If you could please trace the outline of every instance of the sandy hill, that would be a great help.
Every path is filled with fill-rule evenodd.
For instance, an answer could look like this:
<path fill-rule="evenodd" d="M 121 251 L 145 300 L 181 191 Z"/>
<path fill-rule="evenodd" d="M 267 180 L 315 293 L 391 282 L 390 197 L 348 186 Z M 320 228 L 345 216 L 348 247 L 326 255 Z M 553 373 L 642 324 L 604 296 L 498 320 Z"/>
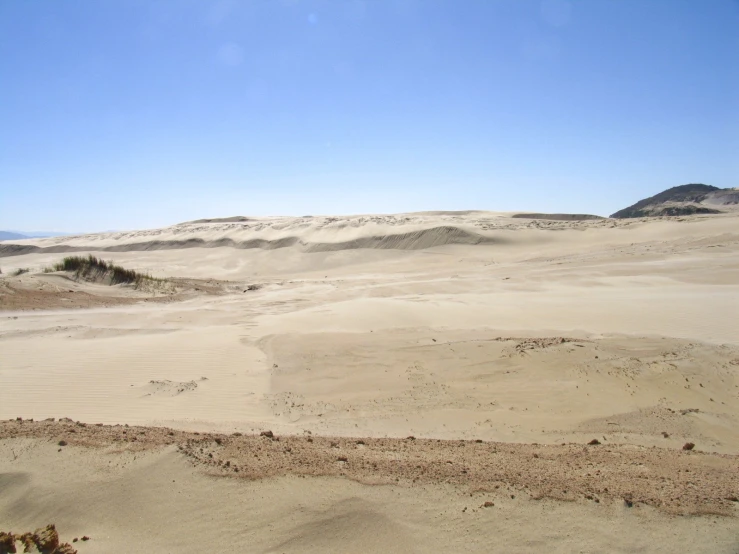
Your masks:
<path fill-rule="evenodd" d="M 502 239 L 494 232 L 538 226 L 539 222 L 524 222 L 513 219 L 511 215 L 494 212 L 426 212 L 412 214 L 338 216 L 273 217 L 235 217 L 187 222 L 160 229 L 18 241 L 0 245 L 0 255 L 7 256 L 37 253 L 150 251 L 155 250 L 174 250 L 190 248 L 227 248 L 270 250 L 288 248 L 308 253 L 363 249 L 386 250 L 418 250 L 447 245 L 493 244 Z"/>
<path fill-rule="evenodd" d="M 670 188 L 653 196 L 640 201 L 611 215 L 614 218 L 630 218 L 656 216 L 674 216 L 698 214 L 711 214 L 722 213 L 723 210 L 716 208 L 730 209 L 735 206 L 739 205 L 739 189 L 720 189 L 711 185 L 699 184 L 688 184 Z"/>
<path fill-rule="evenodd" d="M 81 252 L 125 252 L 215 248 L 227 248 L 245 250 L 272 250 L 289 249 L 294 252 L 311 253 L 365 250 L 416 251 L 452 245 L 505 245 L 528 240 L 527 231 L 560 230 L 613 227 L 620 224 L 598 216 L 582 214 L 509 213 L 477 211 L 427 212 L 381 215 L 279 217 L 234 217 L 193 221 L 156 229 L 12 241 L 0 245 L 0 256 L 5 257 L 37 253 L 55 254 Z"/>

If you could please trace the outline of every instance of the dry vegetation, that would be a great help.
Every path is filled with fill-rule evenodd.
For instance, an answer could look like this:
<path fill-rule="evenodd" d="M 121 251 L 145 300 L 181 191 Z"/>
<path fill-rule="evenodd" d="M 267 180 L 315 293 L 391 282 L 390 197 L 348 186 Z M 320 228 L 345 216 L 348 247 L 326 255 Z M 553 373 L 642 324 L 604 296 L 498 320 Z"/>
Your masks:
<path fill-rule="evenodd" d="M 142 283 L 147 282 L 161 281 L 161 279 L 154 278 L 151 275 L 124 268 L 115 264 L 111 261 L 106 261 L 89 254 L 87 257 L 77 256 L 66 257 L 51 268 L 47 268 L 47 271 L 59 271 L 74 272 L 77 278 L 81 278 L 108 280 L 111 285 L 120 284 L 132 284 L 137 289 Z"/>

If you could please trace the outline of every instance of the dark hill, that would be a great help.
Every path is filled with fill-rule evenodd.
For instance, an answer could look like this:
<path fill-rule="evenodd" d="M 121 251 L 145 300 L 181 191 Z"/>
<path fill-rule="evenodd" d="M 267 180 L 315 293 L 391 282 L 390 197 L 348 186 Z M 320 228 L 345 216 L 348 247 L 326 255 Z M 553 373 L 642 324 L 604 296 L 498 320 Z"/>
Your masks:
<path fill-rule="evenodd" d="M 28 236 L 18 233 L 7 231 L 0 231 L 0 240 L 19 240 L 29 238 Z"/>
<path fill-rule="evenodd" d="M 662 215 L 685 215 L 697 213 L 721 213 L 717 210 L 695 205 L 703 201 L 712 192 L 722 190 L 717 187 L 703 184 L 687 184 L 670 188 L 651 197 L 642 200 L 624 209 L 618 211 L 610 216 L 614 218 L 629 218 Z"/>

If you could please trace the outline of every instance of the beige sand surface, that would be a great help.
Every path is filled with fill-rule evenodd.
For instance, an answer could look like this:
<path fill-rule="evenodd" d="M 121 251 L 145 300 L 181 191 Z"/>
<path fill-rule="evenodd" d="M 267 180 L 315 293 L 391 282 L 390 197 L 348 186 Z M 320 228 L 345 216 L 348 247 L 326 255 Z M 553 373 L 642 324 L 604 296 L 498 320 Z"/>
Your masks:
<path fill-rule="evenodd" d="M 157 230 L 0 243 L 0 419 L 66 417 L 90 423 L 145 425 L 203 432 L 250 433 L 270 429 L 281 435 L 466 439 L 549 445 L 586 442 L 596 437 L 605 445 L 630 445 L 677 452 L 688 441 L 698 450 L 736 456 L 739 450 L 739 220 L 738 214 L 631 220 L 535 220 L 488 212 L 428 212 L 393 216 L 269 218 L 178 225 Z M 737 529 L 736 517 L 709 520 L 661 515 L 660 508 L 624 512 L 619 508 L 543 501 L 550 521 L 563 526 L 549 534 L 539 525 L 543 503 L 512 502 L 507 514 L 513 522 L 449 519 L 442 528 L 423 506 L 463 493 L 457 484 L 442 483 L 386 488 L 359 484 L 341 477 L 284 478 L 255 482 L 213 480 L 186 466 L 191 498 L 208 507 L 227 535 L 236 530 L 220 517 L 238 508 L 212 509 L 216 502 L 203 492 L 217 485 L 225 496 L 257 495 L 242 516 L 261 520 L 261 530 L 247 533 L 255 551 L 389 550 L 390 536 L 424 551 L 439 543 L 447 552 L 489 548 L 494 535 L 508 537 L 510 550 L 533 551 L 544 541 L 552 549 L 673 551 L 667 546 L 693 540 L 694 550 L 732 552 L 737 543 L 706 543 L 716 526 Z M 69 281 L 66 275 L 38 273 L 70 251 L 97 254 L 132 269 L 181 280 L 180 288 L 168 293 Z M 54 509 L 79 481 L 70 480 L 65 491 L 41 484 L 49 479 L 43 464 L 57 463 L 38 443 L 30 441 L 25 498 L 38 488 Z M 153 472 L 180 471 L 182 453 L 156 450 L 145 455 Z M 28 530 L 62 520 L 16 516 L 18 505 L 3 504 L 0 514 Z M 128 455 L 74 451 L 79 464 L 117 463 Z M 108 506 L 120 521 L 111 538 L 134 523 L 127 507 Z M 101 480 L 101 487 L 144 476 L 120 469 Z M 289 515 L 315 497 L 317 503 L 300 517 Z M 162 505 L 174 507 L 177 495 L 171 490 Z M 311 547 L 300 548 L 298 537 L 311 537 Z M 182 531 L 192 529 L 181 507 Z M 358 515 L 342 519 L 338 505 Z M 10 276 L 16 268 L 30 268 L 29 274 Z M 85 526 L 82 515 L 66 524 Z M 100 517 L 94 532 L 104 534 Z"/>
<path fill-rule="evenodd" d="M 656 449 L 574 445 L 553 447 L 491 443 L 389 439 L 327 439 L 307 437 L 235 437 L 177 432 L 156 428 L 78 426 L 72 423 L 8 423 L 0 425 L 0 477 L 4 492 L 0 500 L 5 525 L 18 530 L 53 518 L 63 538 L 89 536 L 89 543 L 74 543 L 81 552 L 528 552 L 544 550 L 558 552 L 735 552 L 738 545 L 735 489 L 739 486 L 735 457 Z M 550 494 L 567 500 L 554 502 Z M 703 513 L 689 516 L 674 513 Z"/>

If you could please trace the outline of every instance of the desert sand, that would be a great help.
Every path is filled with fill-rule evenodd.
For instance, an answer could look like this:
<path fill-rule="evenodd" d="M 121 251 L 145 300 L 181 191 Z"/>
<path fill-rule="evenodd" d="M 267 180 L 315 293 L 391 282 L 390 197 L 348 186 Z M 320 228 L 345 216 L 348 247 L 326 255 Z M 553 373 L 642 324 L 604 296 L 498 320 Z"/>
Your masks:
<path fill-rule="evenodd" d="M 569 552 L 737 552 L 739 541 L 739 213 L 623 220 L 469 211 L 380 215 L 250 218 L 197 221 L 154 230 L 0 242 L 0 421 L 0 531 L 26 532 L 54 523 L 63 541 L 87 535 L 90 541 L 71 543 L 80 552 L 360 552 L 367 551 L 526 552 L 542 550 Z M 109 286 L 43 270 L 69 254 L 93 254 L 166 280 L 153 287 Z"/>

